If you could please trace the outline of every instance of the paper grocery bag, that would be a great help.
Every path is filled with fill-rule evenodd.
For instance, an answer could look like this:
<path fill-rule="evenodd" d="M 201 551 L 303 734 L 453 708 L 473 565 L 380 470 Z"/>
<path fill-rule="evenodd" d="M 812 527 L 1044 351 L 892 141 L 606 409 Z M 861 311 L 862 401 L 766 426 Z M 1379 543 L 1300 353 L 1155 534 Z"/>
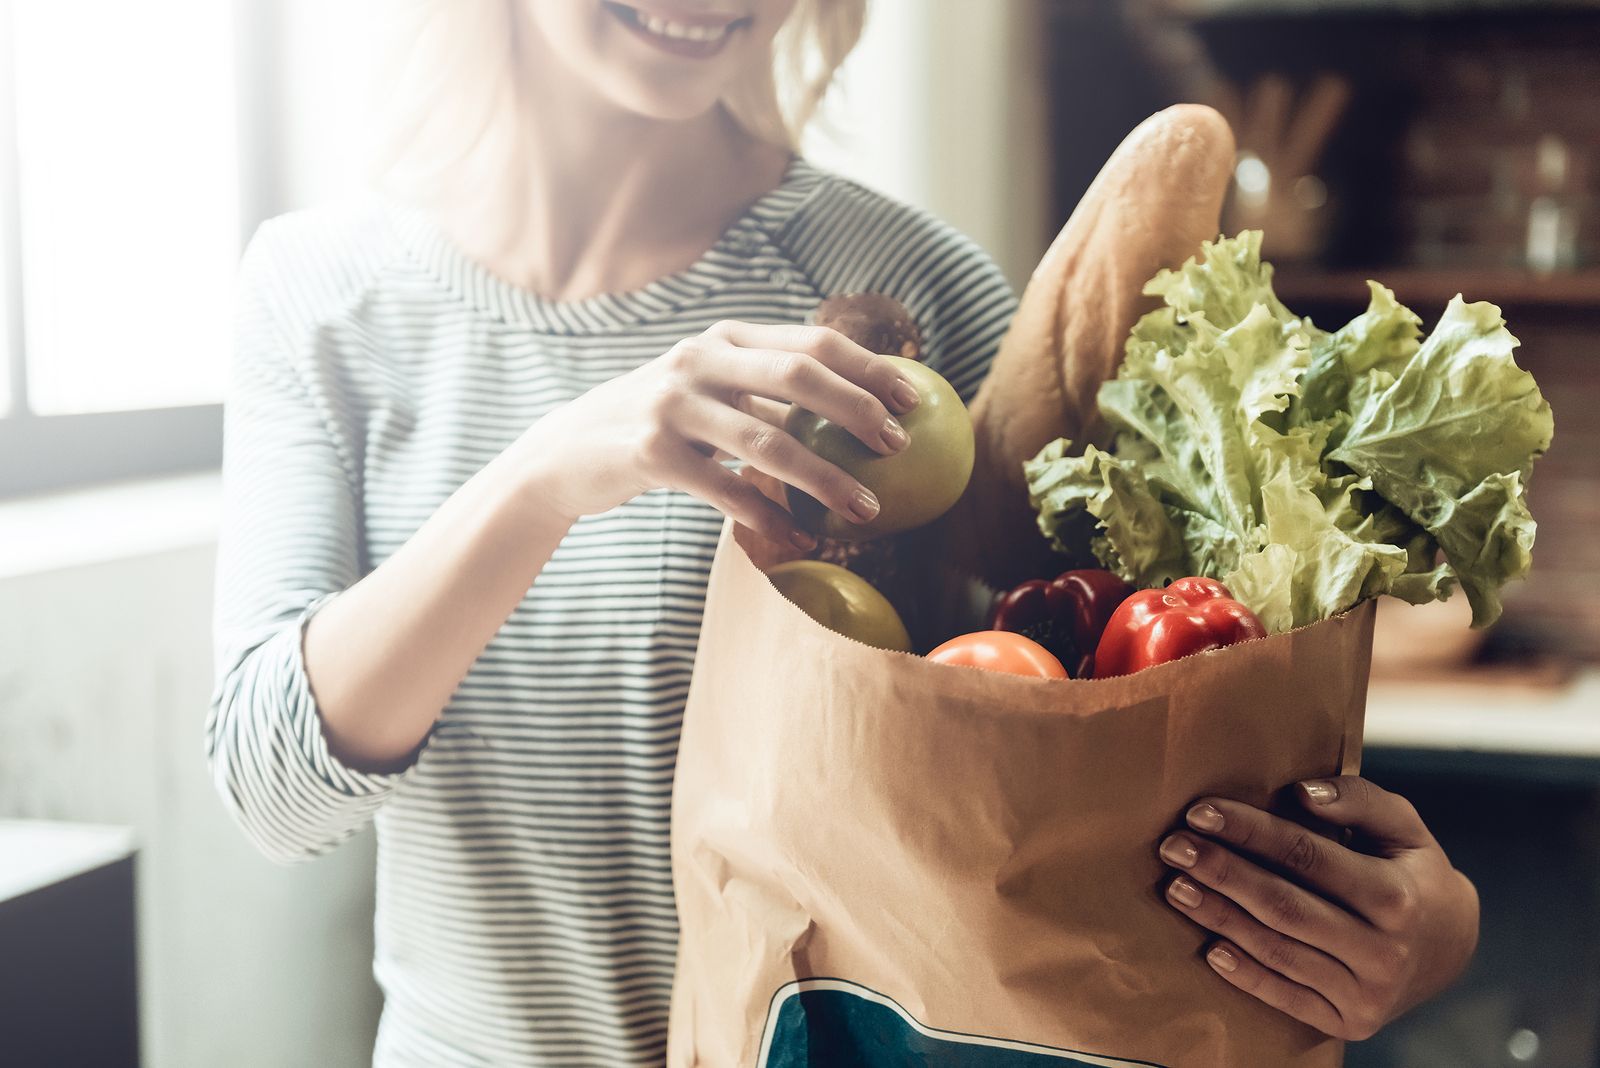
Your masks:
<path fill-rule="evenodd" d="M 780 595 L 750 559 L 763 545 L 730 522 L 716 553 L 678 758 L 672 817 L 672 866 L 681 932 L 669 1038 L 669 1068 L 886 1068 L 890 1066 L 1158 1065 L 1170 1068 L 1319 1068 L 1341 1064 L 1341 1044 L 1229 987 L 1201 959 L 1204 933 L 1164 903 L 1156 845 L 1198 795 L 1219 794 L 1261 804 L 1298 779 L 1357 770 L 1369 662 L 1372 605 L 1323 623 L 1108 680 L 1044 680 L 951 666 L 864 646 L 821 627 Z"/>

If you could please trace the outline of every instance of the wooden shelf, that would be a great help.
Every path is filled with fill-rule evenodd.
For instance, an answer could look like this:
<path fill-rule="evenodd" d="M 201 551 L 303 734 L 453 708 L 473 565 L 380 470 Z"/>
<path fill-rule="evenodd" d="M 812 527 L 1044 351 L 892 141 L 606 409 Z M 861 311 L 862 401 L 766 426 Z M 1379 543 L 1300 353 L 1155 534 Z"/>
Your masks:
<path fill-rule="evenodd" d="M 1373 278 L 1392 289 L 1400 301 L 1416 310 L 1426 320 L 1458 293 L 1470 301 L 1486 300 L 1501 306 L 1536 306 L 1600 310 L 1600 270 L 1541 275 L 1526 271 L 1475 269 L 1452 270 L 1380 266 L 1367 271 L 1331 271 L 1283 264 L 1274 275 L 1274 287 L 1281 299 L 1293 310 L 1298 303 L 1365 305 L 1368 293 L 1366 279 Z"/>

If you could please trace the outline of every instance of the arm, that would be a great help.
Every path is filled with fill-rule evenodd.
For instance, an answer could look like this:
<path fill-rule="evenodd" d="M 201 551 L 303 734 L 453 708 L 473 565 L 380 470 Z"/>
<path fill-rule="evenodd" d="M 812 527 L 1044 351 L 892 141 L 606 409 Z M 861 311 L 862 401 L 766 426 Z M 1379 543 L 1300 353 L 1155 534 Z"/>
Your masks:
<path fill-rule="evenodd" d="M 336 593 L 358 580 L 361 564 L 357 474 L 348 449 L 325 419 L 309 384 L 289 358 L 293 347 L 267 305 L 272 279 L 270 246 L 256 242 L 241 270 L 236 346 L 225 422 L 223 521 L 218 550 L 214 636 L 217 675 L 207 726 L 207 753 L 217 788 L 248 836 L 265 854 L 284 862 L 322 853 L 364 824 L 397 784 L 398 776 L 370 774 L 340 760 L 327 743 L 305 667 L 302 638 L 306 621 Z"/>
<path fill-rule="evenodd" d="M 541 420 L 447 500 L 397 553 L 314 616 L 306 634 L 305 659 L 333 751 L 365 768 L 392 769 L 410 761 L 459 682 L 520 600 L 577 517 L 607 510 L 649 488 L 667 486 L 691 492 L 779 541 L 812 543 L 784 511 L 712 458 L 713 452 L 741 458 L 807 490 L 853 521 L 870 520 L 878 504 L 850 475 L 816 457 L 780 428 L 787 400 L 819 406 L 881 453 L 897 451 L 905 440 L 887 405 L 903 412 L 916 394 L 903 392 L 893 366 L 835 333 L 814 328 L 723 323 L 635 371 L 601 386 Z"/>
<path fill-rule="evenodd" d="M 519 442 L 470 478 L 384 563 L 329 602 L 309 620 L 304 639 L 304 661 L 331 750 L 351 765 L 382 771 L 397 771 L 411 763 L 456 687 L 537 578 L 573 522 L 544 503 L 536 487 L 546 481 L 549 452 L 524 460 L 525 444 Z"/>
<path fill-rule="evenodd" d="M 454 689 L 527 590 L 575 518 L 605 510 L 651 487 L 666 486 L 691 492 L 770 537 L 809 542 L 784 512 L 714 458 L 718 453 L 744 459 L 862 521 L 877 509 L 863 487 L 759 415 L 798 401 L 840 423 L 881 453 L 897 451 L 905 441 L 889 411 L 908 407 L 892 364 L 827 330 L 726 322 L 548 415 L 450 497 L 401 549 L 369 574 L 361 576 L 357 471 L 296 355 L 296 342 L 277 327 L 258 275 L 264 268 L 247 258 L 225 454 L 225 517 L 218 564 L 217 642 L 218 678 L 208 728 L 209 754 L 219 788 L 254 841 L 275 858 L 292 859 L 325 851 L 369 819 L 415 760 Z"/>
<path fill-rule="evenodd" d="M 1163 860 L 1180 872 L 1166 887 L 1168 904 L 1220 937 L 1208 947 L 1207 960 L 1227 982 L 1327 1034 L 1346 1039 L 1364 1039 L 1411 1008 L 1439 993 L 1459 976 L 1472 956 L 1478 936 L 1478 900 L 1471 882 L 1452 865 L 1408 801 L 1356 776 L 1300 783 L 1295 796 L 1317 823 L 1354 832 L 1349 847 L 1245 804 L 1220 798 L 1203 798 L 1186 812 L 1191 830 L 1169 836 L 1159 847 Z"/>

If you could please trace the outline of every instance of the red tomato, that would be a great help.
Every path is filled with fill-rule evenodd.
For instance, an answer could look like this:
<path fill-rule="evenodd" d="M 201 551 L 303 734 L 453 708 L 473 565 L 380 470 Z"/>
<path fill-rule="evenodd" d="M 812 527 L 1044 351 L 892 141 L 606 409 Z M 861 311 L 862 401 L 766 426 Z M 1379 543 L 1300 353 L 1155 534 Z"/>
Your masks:
<path fill-rule="evenodd" d="M 1065 679 L 1069 677 L 1061 662 L 1040 644 L 1019 634 L 992 630 L 961 635 L 946 642 L 928 654 L 927 659 L 946 664 L 1009 672 L 1022 675 Z"/>

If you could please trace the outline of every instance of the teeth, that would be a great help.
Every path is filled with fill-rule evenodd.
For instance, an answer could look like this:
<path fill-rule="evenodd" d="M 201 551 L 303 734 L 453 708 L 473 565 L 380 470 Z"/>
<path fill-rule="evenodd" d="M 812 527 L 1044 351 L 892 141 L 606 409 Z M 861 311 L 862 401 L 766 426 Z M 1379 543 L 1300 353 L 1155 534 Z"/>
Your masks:
<path fill-rule="evenodd" d="M 729 27 L 694 26 L 678 23 L 636 10 L 635 15 L 640 25 L 653 34 L 674 39 L 702 42 L 713 42 L 719 40 L 727 34 Z"/>

